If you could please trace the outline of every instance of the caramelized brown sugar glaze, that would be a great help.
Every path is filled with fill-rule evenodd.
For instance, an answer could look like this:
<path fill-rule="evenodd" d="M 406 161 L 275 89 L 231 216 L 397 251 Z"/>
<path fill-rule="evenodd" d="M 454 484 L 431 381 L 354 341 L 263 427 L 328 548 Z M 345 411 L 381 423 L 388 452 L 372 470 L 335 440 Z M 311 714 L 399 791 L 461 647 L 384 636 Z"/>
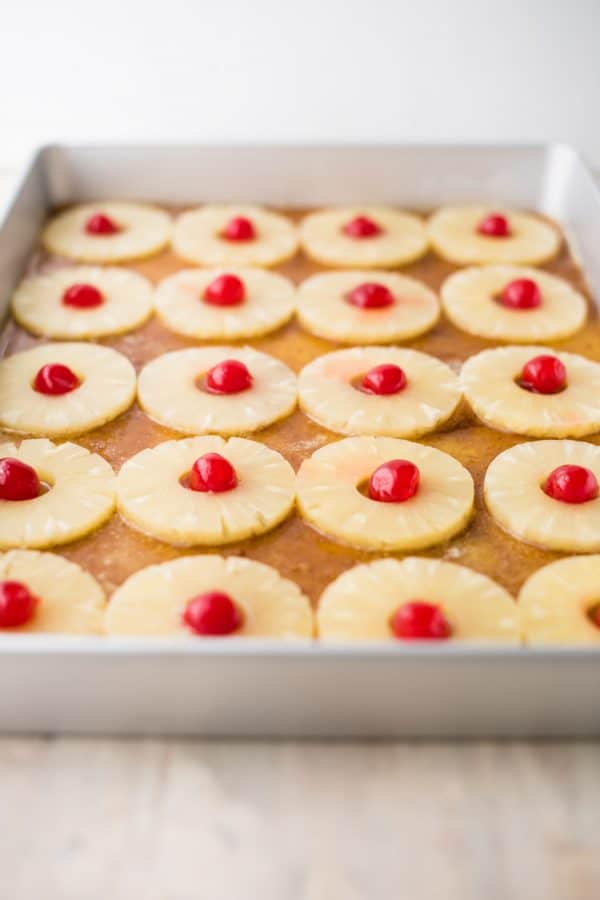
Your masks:
<path fill-rule="evenodd" d="M 338 544 L 317 533 L 296 514 L 265 536 L 218 548 L 174 548 L 129 528 L 116 513 L 105 526 L 83 539 L 58 550 L 66 557 L 80 564 L 97 577 L 108 593 L 140 568 L 190 554 L 213 552 L 245 556 L 272 565 L 283 575 L 295 581 L 315 603 L 326 585 L 343 571 L 360 562 L 372 560 L 383 554 L 361 552 Z M 476 512 L 468 528 L 456 538 L 419 555 L 450 559 L 489 575 L 514 594 L 532 571 L 560 556 L 519 542 L 502 531 L 487 513 L 482 498 L 482 480 L 488 464 L 501 451 L 526 439 L 492 430 L 478 423 L 464 405 L 444 429 L 421 440 L 454 456 L 469 469 L 476 483 Z M 123 462 L 140 450 L 170 439 L 184 437 L 154 423 L 136 405 L 112 422 L 73 440 L 106 458 L 117 472 Z M 324 444 L 342 437 L 317 426 L 298 410 L 288 418 L 250 436 L 281 452 L 297 470 L 303 459 Z M 297 372 L 312 359 L 341 346 L 306 333 L 294 319 L 278 331 L 254 340 L 241 342 L 279 358 Z M 101 341 L 126 355 L 139 370 L 146 362 L 166 352 L 202 343 L 173 334 L 154 316 L 146 325 L 130 333 Z M 402 344 L 434 355 L 458 371 L 463 360 L 494 343 L 461 332 L 442 316 L 435 328 L 418 339 Z M 574 337 L 551 345 L 600 361 L 600 321 L 591 301 L 587 326 Z M 418 262 L 402 268 L 402 273 L 415 277 L 438 291 L 443 280 L 457 268 L 431 253 Z M 167 250 L 154 257 L 127 265 L 155 282 L 189 265 Z M 591 300 L 582 274 L 564 241 L 559 256 L 543 268 L 567 280 Z M 298 282 L 323 269 L 301 254 L 274 269 Z M 9 354 L 47 340 L 32 337 L 11 321 L 5 338 Z M 68 263 L 38 252 L 30 265 L 30 273 L 48 270 Z M 302 217 L 298 211 L 286 211 L 294 220 Z M 14 441 L 14 435 L 2 433 L 1 438 Z M 600 444 L 600 435 L 585 439 Z"/>

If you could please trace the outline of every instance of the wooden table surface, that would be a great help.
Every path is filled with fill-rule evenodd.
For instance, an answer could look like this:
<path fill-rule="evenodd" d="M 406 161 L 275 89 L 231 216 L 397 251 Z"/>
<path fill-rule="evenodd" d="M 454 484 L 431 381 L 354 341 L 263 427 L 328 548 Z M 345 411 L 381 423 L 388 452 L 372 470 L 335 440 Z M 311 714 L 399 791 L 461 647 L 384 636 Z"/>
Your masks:
<path fill-rule="evenodd" d="M 600 742 L 264 742 L 155 739 L 134 740 L 7 737 L 0 739 L 0 900 L 301 900 L 598 900 L 600 896 Z M 0 199 L 12 180 L 12 173 L 0 174 Z"/>
<path fill-rule="evenodd" d="M 600 751 L 598 743 L 246 742 L 237 741 L 32 739 L 0 739 L 0 897 L 10 900 L 266 900 L 537 900 L 596 900 L 600 895 Z"/>

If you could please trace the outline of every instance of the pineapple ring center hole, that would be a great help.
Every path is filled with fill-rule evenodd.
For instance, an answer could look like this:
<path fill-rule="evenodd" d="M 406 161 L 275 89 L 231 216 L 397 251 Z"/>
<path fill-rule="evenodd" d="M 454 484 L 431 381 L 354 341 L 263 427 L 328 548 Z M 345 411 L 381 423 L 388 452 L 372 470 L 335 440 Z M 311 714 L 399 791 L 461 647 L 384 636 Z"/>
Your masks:
<path fill-rule="evenodd" d="M 594 626 L 600 630 L 600 600 L 594 600 L 586 606 L 585 610 L 585 614 L 587 618 Z"/>
<path fill-rule="evenodd" d="M 196 388 L 204 393 L 211 393 L 208 389 L 206 381 L 207 373 L 203 372 L 194 379 L 194 385 Z"/>
<path fill-rule="evenodd" d="M 357 492 L 367 499 L 371 501 L 372 499 L 369 494 L 369 484 L 371 478 L 367 477 L 356 484 L 355 488 Z"/>
<path fill-rule="evenodd" d="M 405 374 L 404 378 L 404 382 L 402 386 L 396 390 L 390 391 L 383 391 L 377 392 L 366 389 L 363 385 L 364 378 L 368 375 L 371 370 L 366 370 L 366 371 L 356 375 L 351 378 L 348 383 L 351 387 L 363 395 L 370 397 L 391 397 L 396 395 L 396 394 L 404 392 L 407 386 L 408 382 Z"/>
<path fill-rule="evenodd" d="M 349 382 L 350 386 L 362 394 L 368 396 L 373 396 L 372 392 L 366 390 L 363 386 L 363 382 L 365 375 L 368 373 L 366 371 L 352 377 Z"/>
<path fill-rule="evenodd" d="M 544 393 L 537 391 L 523 383 L 520 373 L 513 378 L 514 384 L 522 390 L 526 391 L 531 394 L 535 394 L 539 396 L 555 396 L 565 391 L 568 386 L 567 382 L 561 387 L 558 390 Z"/>
<path fill-rule="evenodd" d="M 178 482 L 182 487 L 188 490 L 191 490 L 190 483 L 190 478 L 191 472 L 187 471 L 179 477 Z"/>
<path fill-rule="evenodd" d="M 55 482 L 54 478 L 46 473 L 43 473 L 37 470 L 36 471 L 39 482 L 39 489 L 38 498 L 46 494 L 51 491 L 54 486 Z"/>

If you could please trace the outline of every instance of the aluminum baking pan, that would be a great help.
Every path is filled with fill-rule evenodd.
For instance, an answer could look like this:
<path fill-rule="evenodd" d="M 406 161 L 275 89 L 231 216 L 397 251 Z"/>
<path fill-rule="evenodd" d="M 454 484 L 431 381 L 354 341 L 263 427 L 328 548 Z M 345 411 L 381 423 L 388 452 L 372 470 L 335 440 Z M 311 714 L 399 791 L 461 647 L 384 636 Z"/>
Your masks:
<path fill-rule="evenodd" d="M 295 646 L 253 640 L 194 642 L 18 635 L 0 635 L 0 731 L 9 732 L 147 733 L 258 736 L 579 736 L 600 734 L 600 699 L 595 688 L 600 674 L 600 654 L 592 649 L 565 648 L 547 649 L 505 648 L 474 645 L 404 646 L 371 644 Z M 367 202 L 422 208 L 463 201 L 499 203 L 537 210 L 559 220 L 595 296 L 600 296 L 600 194 L 588 169 L 571 147 L 554 145 L 532 146 L 252 146 L 44 147 L 36 154 L 6 210 L 0 229 L 0 307 L 4 312 L 49 210 L 62 204 L 102 198 L 136 199 L 176 205 L 200 202 L 256 202 L 285 207 Z"/>

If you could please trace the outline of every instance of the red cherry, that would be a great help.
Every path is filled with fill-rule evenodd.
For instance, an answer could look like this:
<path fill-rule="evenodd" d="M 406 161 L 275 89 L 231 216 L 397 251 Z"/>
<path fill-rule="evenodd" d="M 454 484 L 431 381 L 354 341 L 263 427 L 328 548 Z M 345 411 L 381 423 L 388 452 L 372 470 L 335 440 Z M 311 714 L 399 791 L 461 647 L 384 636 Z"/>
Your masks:
<path fill-rule="evenodd" d="M 598 482 L 593 472 L 585 467 L 574 465 L 563 465 L 553 470 L 544 483 L 543 489 L 546 494 L 554 499 L 567 503 L 576 504 L 583 503 L 595 499 L 598 495 Z"/>
<path fill-rule="evenodd" d="M 189 477 L 189 488 L 195 491 L 217 493 L 225 492 L 231 490 L 237 486 L 238 482 L 236 471 L 229 461 L 218 453 L 209 452 L 198 458 L 193 465 Z"/>
<path fill-rule="evenodd" d="M 219 306 L 229 306 L 238 305 L 244 301 L 245 297 L 245 289 L 243 281 L 235 275 L 229 274 L 222 274 L 213 280 L 206 288 L 204 292 L 203 299 L 207 302 Z"/>
<path fill-rule="evenodd" d="M 244 363 L 234 359 L 227 359 L 217 364 L 208 371 L 206 375 L 206 387 L 209 392 L 223 394 L 231 394 L 241 392 L 250 388 L 253 380 L 251 375 Z"/>
<path fill-rule="evenodd" d="M 216 636 L 227 635 L 239 629 L 242 623 L 242 616 L 237 606 L 227 594 L 217 591 L 212 591 L 197 596 L 189 601 L 182 615 L 183 622 L 196 634 L 206 636 Z"/>
<path fill-rule="evenodd" d="M 371 475 L 369 482 L 369 495 L 370 499 L 382 502 L 403 502 L 414 496 L 418 492 L 420 477 L 419 469 L 412 462 L 400 459 L 395 459 L 380 465 Z"/>
<path fill-rule="evenodd" d="M 511 233 L 508 221 L 504 215 L 493 213 L 481 220 L 477 226 L 477 232 L 482 235 L 490 237 L 501 238 L 508 237 Z"/>
<path fill-rule="evenodd" d="M 504 288 L 498 299 L 502 305 L 512 309 L 521 310 L 533 309 L 539 307 L 542 301 L 541 293 L 536 282 L 531 279 L 525 278 L 510 281 Z"/>
<path fill-rule="evenodd" d="M 76 283 L 67 288 L 64 293 L 61 301 L 65 305 L 81 309 L 92 308 L 99 306 L 104 302 L 104 298 L 101 292 L 94 286 L 90 284 L 80 283 Z"/>
<path fill-rule="evenodd" d="M 30 500 L 40 496 L 40 482 L 35 469 L 15 458 L 7 457 L 0 459 L 0 499 L 10 501 Z"/>
<path fill-rule="evenodd" d="M 17 581 L 8 580 L 0 582 L 0 629 L 18 627 L 27 624 L 33 616 L 39 599 L 30 592 L 28 588 L 22 583 Z"/>
<path fill-rule="evenodd" d="M 399 366 L 392 364 L 382 364 L 371 369 L 364 376 L 361 383 L 362 390 L 368 393 L 379 395 L 389 395 L 398 393 L 406 387 L 407 383 L 407 379 L 405 373 Z"/>
<path fill-rule="evenodd" d="M 537 394 L 554 394 L 562 391 L 566 387 L 567 373 L 565 366 L 557 357 L 550 355 L 540 355 L 528 361 L 523 368 L 517 383 L 523 388 Z"/>
<path fill-rule="evenodd" d="M 452 628 L 438 605 L 424 601 L 414 600 L 401 605 L 391 619 L 391 628 L 396 638 L 403 639 L 446 639 L 451 636 Z"/>
<path fill-rule="evenodd" d="M 81 383 L 78 377 L 68 366 L 57 363 L 52 363 L 44 366 L 39 370 L 33 383 L 33 387 L 37 392 L 48 395 L 63 395 L 72 391 L 78 387 Z"/>
<path fill-rule="evenodd" d="M 349 292 L 345 298 L 347 302 L 361 309 L 368 309 L 383 308 L 394 304 L 394 297 L 390 290 L 384 285 L 379 283 L 364 283 L 359 285 Z"/>
<path fill-rule="evenodd" d="M 107 236 L 116 234 L 121 230 L 120 226 L 104 213 L 96 213 L 89 217 L 85 225 L 85 231 L 89 234 L 95 236 Z"/>
<path fill-rule="evenodd" d="M 351 220 L 344 225 L 342 229 L 345 234 L 351 238 L 360 239 L 373 237 L 382 233 L 381 227 L 373 220 L 366 216 L 360 215 Z"/>
<path fill-rule="evenodd" d="M 221 233 L 221 237 L 230 241 L 239 241 L 241 242 L 254 240 L 256 237 L 256 230 L 251 220 L 242 216 L 231 218 Z"/>
<path fill-rule="evenodd" d="M 597 603 L 588 610 L 587 614 L 589 619 L 596 627 L 600 629 L 600 603 Z"/>

